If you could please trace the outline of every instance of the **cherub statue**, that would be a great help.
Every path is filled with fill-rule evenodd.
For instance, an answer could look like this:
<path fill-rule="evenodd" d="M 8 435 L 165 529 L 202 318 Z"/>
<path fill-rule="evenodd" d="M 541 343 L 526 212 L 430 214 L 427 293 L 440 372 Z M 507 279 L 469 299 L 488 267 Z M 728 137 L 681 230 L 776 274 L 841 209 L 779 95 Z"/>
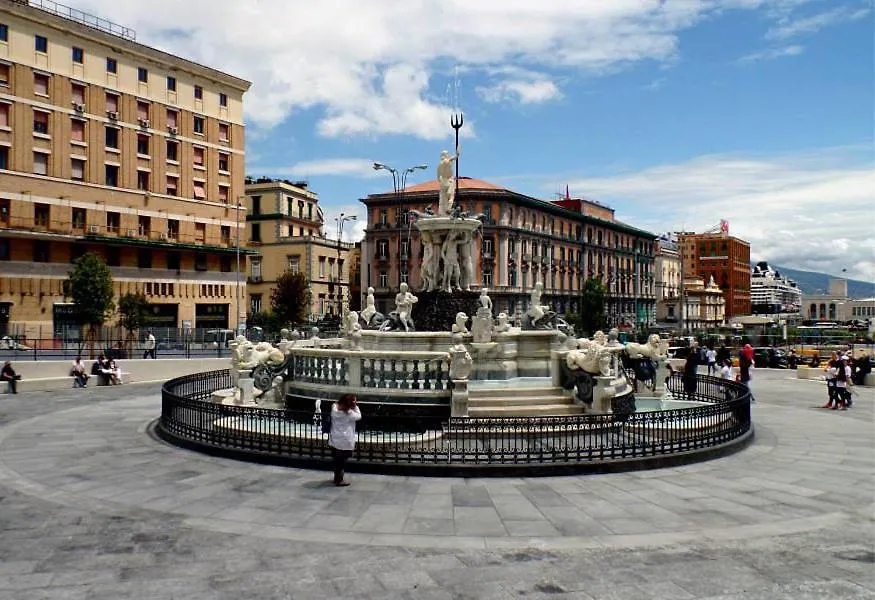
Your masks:
<path fill-rule="evenodd" d="M 466 335 L 470 333 L 467 327 L 468 316 L 463 312 L 458 312 L 456 315 L 455 323 L 452 327 L 452 333 Z"/>
<path fill-rule="evenodd" d="M 450 366 L 449 375 L 451 380 L 466 380 L 469 378 L 473 361 L 471 356 L 464 344 L 462 334 L 457 333 L 452 336 L 453 343 L 449 350 L 450 358 Z"/>
<path fill-rule="evenodd" d="M 361 312 L 360 316 L 366 326 L 369 325 L 372 318 L 377 312 L 375 306 L 374 287 L 367 287 L 366 306 Z"/>
<path fill-rule="evenodd" d="M 419 300 L 416 296 L 409 292 L 409 285 L 403 281 L 400 285 L 400 290 L 395 299 L 396 305 L 396 311 L 399 320 L 405 331 L 409 331 L 415 328 L 414 323 L 411 317 L 412 307 Z"/>
<path fill-rule="evenodd" d="M 497 315 L 497 323 L 494 328 L 494 333 L 500 333 L 508 331 L 510 327 L 509 322 L 509 318 L 507 314 L 502 312 Z"/>

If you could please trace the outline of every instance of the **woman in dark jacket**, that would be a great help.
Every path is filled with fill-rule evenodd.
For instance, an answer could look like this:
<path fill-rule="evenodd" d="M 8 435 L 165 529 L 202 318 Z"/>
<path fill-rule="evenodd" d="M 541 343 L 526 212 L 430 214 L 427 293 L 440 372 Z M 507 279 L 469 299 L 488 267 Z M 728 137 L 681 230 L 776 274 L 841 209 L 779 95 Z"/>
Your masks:
<path fill-rule="evenodd" d="M 697 390 L 697 375 L 701 357 L 699 351 L 697 342 L 693 341 L 690 346 L 690 350 L 685 363 L 682 377 L 685 394 L 693 401 Z"/>

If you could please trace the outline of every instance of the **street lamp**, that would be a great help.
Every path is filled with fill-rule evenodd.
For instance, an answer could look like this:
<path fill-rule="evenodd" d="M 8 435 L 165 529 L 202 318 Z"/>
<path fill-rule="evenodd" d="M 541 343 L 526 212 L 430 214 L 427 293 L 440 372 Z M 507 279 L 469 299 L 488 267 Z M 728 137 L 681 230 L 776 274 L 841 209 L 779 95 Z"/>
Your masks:
<path fill-rule="evenodd" d="M 238 196 L 236 207 L 236 241 L 235 243 L 236 261 L 236 327 L 239 336 L 244 333 L 240 331 L 241 327 L 240 316 L 242 308 L 241 305 L 241 289 L 240 276 L 241 272 L 240 267 L 241 256 L 240 251 L 240 212 L 244 205 L 241 200 L 245 201 L 246 195 Z"/>
<path fill-rule="evenodd" d="M 343 293 L 341 281 L 342 275 L 342 270 L 340 265 L 341 261 L 341 252 L 343 229 L 345 222 L 350 221 L 357 221 L 357 215 L 347 215 L 340 213 L 339 217 L 334 217 L 337 224 L 337 278 L 338 316 L 343 318 Z"/>
<path fill-rule="evenodd" d="M 401 220 L 401 215 L 408 174 L 415 172 L 414 171 L 427 169 L 428 165 L 422 164 L 409 167 L 400 171 L 384 163 L 378 162 L 373 162 L 373 170 L 384 170 L 391 173 L 393 181 L 393 189 L 396 200 L 396 216 L 397 226 L 399 230 L 397 241 L 397 254 L 399 258 L 398 273 L 398 287 L 400 287 L 401 279 L 401 262 L 402 258 L 401 245 L 401 234 L 400 229 L 402 225 Z"/>

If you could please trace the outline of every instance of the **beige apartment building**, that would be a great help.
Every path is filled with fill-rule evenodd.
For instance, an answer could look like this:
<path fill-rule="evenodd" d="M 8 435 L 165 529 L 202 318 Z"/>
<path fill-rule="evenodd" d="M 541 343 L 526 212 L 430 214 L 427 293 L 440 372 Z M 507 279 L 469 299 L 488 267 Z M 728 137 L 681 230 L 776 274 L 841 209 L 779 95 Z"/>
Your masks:
<path fill-rule="evenodd" d="M 61 290 L 73 260 L 88 251 L 100 254 L 112 268 L 117 294 L 141 291 L 153 305 L 152 319 L 155 326 L 186 327 L 235 327 L 238 316 L 237 298 L 245 299 L 245 278 L 236 274 L 238 229 L 244 226 L 238 203 L 244 192 L 244 145 L 243 96 L 250 82 L 136 42 L 133 31 L 52 3 L 27 3 L 0 0 L 0 326 L 56 332 L 69 326 L 69 306 Z"/>
<path fill-rule="evenodd" d="M 349 307 L 349 253 L 353 245 L 324 238 L 324 214 L 318 204 L 318 194 L 308 189 L 306 183 L 263 178 L 248 181 L 245 192 L 247 209 L 247 241 L 250 250 L 258 254 L 249 258 L 249 273 L 247 285 L 250 314 L 269 311 L 271 293 L 279 276 L 287 271 L 303 273 L 310 284 L 311 300 L 307 312 L 311 321 L 342 314 L 344 306 Z"/>

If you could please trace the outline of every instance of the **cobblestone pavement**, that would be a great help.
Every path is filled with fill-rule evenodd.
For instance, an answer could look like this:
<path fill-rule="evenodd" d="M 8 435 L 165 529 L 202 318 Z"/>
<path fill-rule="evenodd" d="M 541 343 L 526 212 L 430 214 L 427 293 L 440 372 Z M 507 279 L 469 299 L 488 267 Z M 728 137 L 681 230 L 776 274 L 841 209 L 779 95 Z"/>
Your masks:
<path fill-rule="evenodd" d="M 875 393 L 870 387 L 848 412 L 819 410 L 826 392 L 822 383 L 794 380 L 791 372 L 757 371 L 756 440 L 749 448 L 732 456 L 689 466 L 633 473 L 546 478 L 448 479 L 353 475 L 351 488 L 327 486 L 327 473 L 248 464 L 210 457 L 168 446 L 147 436 L 146 427 L 161 409 L 158 387 L 137 386 L 0 396 L 0 599 L 39 599 L 412 598 L 547 598 L 644 599 L 875 598 L 875 426 Z"/>

